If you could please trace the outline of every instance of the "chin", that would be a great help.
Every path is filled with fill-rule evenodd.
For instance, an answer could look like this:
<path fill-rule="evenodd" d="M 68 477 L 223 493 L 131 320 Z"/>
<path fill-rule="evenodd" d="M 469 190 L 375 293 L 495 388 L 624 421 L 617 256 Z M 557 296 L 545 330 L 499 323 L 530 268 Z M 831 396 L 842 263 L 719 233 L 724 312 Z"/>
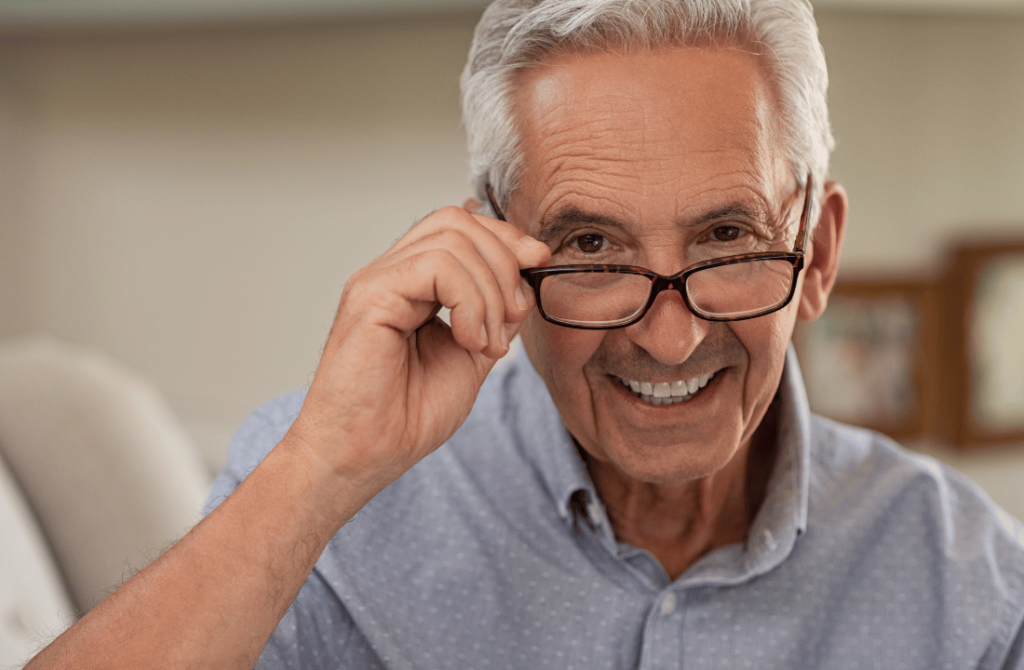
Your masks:
<path fill-rule="evenodd" d="M 581 441 L 581 445 L 590 455 L 635 481 L 659 485 L 669 485 L 682 484 L 710 476 L 726 467 L 737 454 L 739 439 L 724 439 L 720 429 L 712 440 L 690 439 L 680 442 L 675 441 L 645 440 L 644 446 L 639 447 L 636 441 L 616 440 L 611 444 L 603 445 L 596 443 L 587 444 Z"/>

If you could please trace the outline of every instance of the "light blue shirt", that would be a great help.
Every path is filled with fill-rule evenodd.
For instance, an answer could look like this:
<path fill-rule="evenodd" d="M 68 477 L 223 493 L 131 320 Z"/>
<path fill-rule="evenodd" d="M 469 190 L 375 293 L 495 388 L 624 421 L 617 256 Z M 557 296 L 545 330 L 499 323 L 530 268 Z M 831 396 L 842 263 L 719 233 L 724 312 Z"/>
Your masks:
<path fill-rule="evenodd" d="M 910 454 L 883 436 L 811 416 L 796 360 L 790 351 L 780 390 L 779 450 L 765 500 L 744 543 L 713 550 L 672 582 L 650 553 L 616 541 L 586 469 L 543 383 L 522 354 L 490 375 L 468 420 L 449 442 L 383 491 L 333 538 L 262 655 L 258 668 L 419 668 L 557 670 L 707 668 L 939 669 L 1024 668 L 1024 529 L 969 482 L 926 457 Z M 224 498 L 279 440 L 297 414 L 304 396 L 297 392 L 261 406 L 241 428 L 211 495 L 211 504 Z M 579 490 L 588 492 L 590 524 L 574 522 L 568 501 Z"/>

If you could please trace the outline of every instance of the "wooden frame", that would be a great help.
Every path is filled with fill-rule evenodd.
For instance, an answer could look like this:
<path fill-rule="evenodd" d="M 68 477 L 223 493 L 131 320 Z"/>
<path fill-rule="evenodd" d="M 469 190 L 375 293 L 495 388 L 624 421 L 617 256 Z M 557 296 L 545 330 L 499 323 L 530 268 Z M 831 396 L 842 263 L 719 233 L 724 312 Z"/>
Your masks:
<path fill-rule="evenodd" d="M 803 371 L 812 410 L 838 420 L 878 430 L 897 439 L 915 439 L 928 432 L 933 418 L 937 373 L 930 363 L 935 361 L 936 343 L 934 339 L 938 324 L 933 283 L 923 280 L 894 279 L 890 280 L 847 280 L 837 282 L 829 301 L 829 307 L 818 321 L 798 324 L 794 340 Z"/>
<path fill-rule="evenodd" d="M 943 301 L 950 303 L 943 330 L 942 355 L 950 364 L 941 385 L 951 391 L 944 404 L 940 426 L 942 435 L 956 446 L 967 447 L 1024 441 L 1024 239 L 1004 242 L 985 242 L 965 244 L 953 250 L 951 265 L 943 284 Z"/>

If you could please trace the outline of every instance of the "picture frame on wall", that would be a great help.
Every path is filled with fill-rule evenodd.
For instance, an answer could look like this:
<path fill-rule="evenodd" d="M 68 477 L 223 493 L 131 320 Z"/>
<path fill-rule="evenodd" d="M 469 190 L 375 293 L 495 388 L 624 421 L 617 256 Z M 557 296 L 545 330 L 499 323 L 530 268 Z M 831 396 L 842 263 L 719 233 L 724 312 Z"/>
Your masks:
<path fill-rule="evenodd" d="M 919 438 L 926 432 L 935 390 L 933 361 L 935 352 L 936 313 L 934 307 L 934 283 L 925 280 L 909 279 L 838 280 L 829 299 L 828 307 L 819 320 L 798 324 L 794 341 L 806 385 L 812 411 L 843 422 L 875 429 L 899 440 Z"/>
<path fill-rule="evenodd" d="M 952 391 L 948 408 L 947 432 L 953 443 L 961 447 L 982 446 L 997 443 L 1018 443 L 1024 441 L 1024 239 L 1008 241 L 963 244 L 952 251 L 952 262 L 943 289 L 943 297 L 950 302 L 943 346 L 944 354 L 950 362 L 949 372 L 943 384 Z"/>

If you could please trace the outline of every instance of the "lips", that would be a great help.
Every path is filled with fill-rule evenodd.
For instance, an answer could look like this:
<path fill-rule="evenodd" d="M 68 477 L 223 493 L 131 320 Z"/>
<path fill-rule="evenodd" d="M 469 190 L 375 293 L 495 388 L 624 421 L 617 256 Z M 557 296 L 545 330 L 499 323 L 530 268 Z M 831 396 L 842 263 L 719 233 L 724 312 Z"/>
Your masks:
<path fill-rule="evenodd" d="M 671 382 L 644 382 L 618 377 L 614 378 L 643 402 L 653 405 L 670 405 L 688 401 L 697 395 L 708 383 L 714 376 L 714 372 L 703 376 Z"/>

